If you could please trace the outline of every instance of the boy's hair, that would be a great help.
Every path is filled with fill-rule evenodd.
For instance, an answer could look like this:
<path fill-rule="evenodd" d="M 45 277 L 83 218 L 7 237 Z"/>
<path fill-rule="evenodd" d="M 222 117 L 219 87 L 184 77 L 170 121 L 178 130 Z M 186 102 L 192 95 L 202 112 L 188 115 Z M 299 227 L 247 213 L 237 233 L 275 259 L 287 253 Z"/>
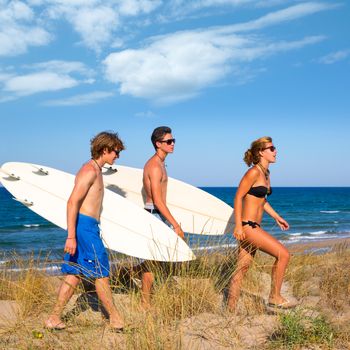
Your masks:
<path fill-rule="evenodd" d="M 155 128 L 151 136 L 151 141 L 156 151 L 157 149 L 156 142 L 162 141 L 163 137 L 167 134 L 173 133 L 170 127 L 165 126 L 161 126 L 156 128 Z"/>
<path fill-rule="evenodd" d="M 91 150 L 91 155 L 93 159 L 97 159 L 102 155 L 104 150 L 106 149 L 110 152 L 116 149 L 117 148 L 121 151 L 125 149 L 125 147 L 122 140 L 119 138 L 118 134 L 110 131 L 103 131 L 98 134 L 90 140 Z"/>

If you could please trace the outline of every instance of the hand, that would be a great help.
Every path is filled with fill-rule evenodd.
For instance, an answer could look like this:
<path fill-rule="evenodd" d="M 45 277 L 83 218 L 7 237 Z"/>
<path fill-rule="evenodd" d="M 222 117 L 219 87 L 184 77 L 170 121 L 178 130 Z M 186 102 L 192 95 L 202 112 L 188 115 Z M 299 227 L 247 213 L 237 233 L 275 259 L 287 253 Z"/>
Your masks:
<path fill-rule="evenodd" d="M 179 236 L 184 240 L 184 233 L 180 225 L 176 226 L 174 229 L 175 233 Z"/>
<path fill-rule="evenodd" d="M 75 254 L 76 250 L 77 243 L 75 238 L 67 238 L 66 241 L 64 249 L 65 254 L 66 253 L 68 253 L 73 256 Z"/>
<path fill-rule="evenodd" d="M 289 229 L 289 225 L 288 222 L 281 217 L 279 217 L 275 219 L 277 224 L 278 224 L 282 231 L 288 230 Z"/>
<path fill-rule="evenodd" d="M 233 233 L 234 237 L 238 240 L 243 240 L 247 237 L 246 236 L 244 232 L 242 227 L 237 227 L 237 225 L 234 229 Z"/>

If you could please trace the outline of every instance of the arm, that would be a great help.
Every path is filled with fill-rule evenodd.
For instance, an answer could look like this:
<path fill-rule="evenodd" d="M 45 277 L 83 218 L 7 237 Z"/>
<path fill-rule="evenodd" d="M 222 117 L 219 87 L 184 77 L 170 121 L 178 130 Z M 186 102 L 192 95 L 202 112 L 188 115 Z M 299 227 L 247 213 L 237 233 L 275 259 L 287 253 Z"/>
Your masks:
<path fill-rule="evenodd" d="M 264 209 L 267 214 L 268 214 L 273 218 L 274 218 L 276 222 L 283 231 L 289 229 L 289 225 L 288 222 L 278 215 L 278 214 L 267 201 L 266 201 L 264 205 Z"/>
<path fill-rule="evenodd" d="M 241 240 L 245 240 L 245 235 L 243 231 L 242 222 L 242 215 L 243 199 L 249 190 L 258 178 L 259 174 L 258 170 L 252 167 L 243 177 L 238 187 L 234 201 L 234 208 L 235 222 L 234 235 L 236 239 Z"/>
<path fill-rule="evenodd" d="M 76 177 L 75 181 L 75 185 L 67 203 L 67 229 L 68 233 L 66 241 L 64 250 L 70 254 L 70 255 L 74 255 L 76 250 L 76 222 L 79 211 L 85 197 L 93 183 L 96 178 L 96 175 L 94 171 L 85 169 L 81 169 L 81 170 Z"/>
<path fill-rule="evenodd" d="M 158 208 L 160 212 L 165 218 L 173 227 L 174 231 L 182 238 L 184 238 L 184 234 L 180 226 L 172 215 L 163 199 L 162 192 L 162 172 L 159 167 L 155 167 L 151 169 L 149 176 L 153 201 L 154 205 Z"/>

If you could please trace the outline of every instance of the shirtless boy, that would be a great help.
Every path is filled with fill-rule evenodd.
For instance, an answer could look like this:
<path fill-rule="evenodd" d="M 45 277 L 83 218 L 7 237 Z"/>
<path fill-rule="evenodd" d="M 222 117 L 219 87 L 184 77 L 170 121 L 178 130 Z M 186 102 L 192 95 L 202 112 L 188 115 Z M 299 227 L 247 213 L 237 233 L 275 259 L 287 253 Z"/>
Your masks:
<path fill-rule="evenodd" d="M 166 204 L 167 185 L 168 181 L 167 172 L 165 166 L 165 159 L 169 153 L 173 153 L 175 142 L 170 127 L 162 126 L 155 129 L 152 134 L 151 139 L 153 145 L 155 149 L 155 153 L 147 162 L 144 167 L 143 178 L 143 183 L 146 194 L 146 202 L 145 209 L 170 226 L 171 225 L 176 234 L 183 239 L 184 237 L 184 233 L 179 224 L 172 215 Z M 153 273 L 147 269 L 142 273 L 142 291 L 141 295 L 143 308 L 148 309 L 150 306 L 150 294 L 154 279 Z"/>
<path fill-rule="evenodd" d="M 64 248 L 65 254 L 62 271 L 66 276 L 60 288 L 56 304 L 51 314 L 45 322 L 46 329 L 64 329 L 66 326 L 60 318 L 64 307 L 71 297 L 82 278 L 93 280 L 95 284 L 97 294 L 109 315 L 110 325 L 114 330 L 121 331 L 125 323 L 115 308 L 109 283 L 109 273 L 110 275 L 108 256 L 100 236 L 99 225 L 104 189 L 101 170 L 105 163 L 112 165 L 124 148 L 123 143 L 115 132 L 101 132 L 91 140 L 91 160 L 84 164 L 76 175 L 74 187 L 67 204 L 67 237 Z"/>

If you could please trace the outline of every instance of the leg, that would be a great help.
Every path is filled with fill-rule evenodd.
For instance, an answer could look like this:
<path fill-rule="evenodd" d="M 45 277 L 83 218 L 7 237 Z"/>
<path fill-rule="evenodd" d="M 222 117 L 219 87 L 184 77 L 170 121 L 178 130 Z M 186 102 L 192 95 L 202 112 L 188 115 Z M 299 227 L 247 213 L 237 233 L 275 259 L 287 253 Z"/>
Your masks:
<path fill-rule="evenodd" d="M 242 283 L 244 276 L 248 270 L 254 258 L 256 250 L 255 248 L 245 242 L 242 242 L 239 246 L 238 256 L 237 267 L 232 278 L 230 282 L 228 300 L 228 310 L 232 312 L 235 310 L 237 302 L 239 298 Z"/>
<path fill-rule="evenodd" d="M 114 305 L 113 300 L 111 289 L 109 284 L 109 280 L 108 276 L 103 278 L 99 278 L 95 280 L 96 291 L 98 296 L 110 317 L 110 323 L 113 328 L 117 330 L 124 328 L 124 323 L 122 318 L 117 311 Z"/>
<path fill-rule="evenodd" d="M 286 268 L 290 259 L 290 255 L 288 251 L 279 241 L 262 229 L 258 227 L 254 228 L 246 228 L 246 241 L 250 243 L 259 249 L 268 254 L 272 256 L 276 259 L 272 269 L 271 284 L 271 290 L 269 300 L 272 303 L 280 304 L 286 301 L 280 294 L 283 280 L 285 273 Z"/>
<path fill-rule="evenodd" d="M 65 305 L 69 301 L 73 294 L 76 288 L 80 281 L 80 277 L 76 275 L 66 275 L 65 279 L 61 285 L 58 295 L 57 301 L 53 310 L 50 316 L 45 322 L 45 326 L 50 329 L 61 329 L 65 328 L 65 326 L 61 319 L 61 314 Z"/>
<path fill-rule="evenodd" d="M 145 270 L 142 274 L 141 283 L 142 281 L 141 294 L 141 303 L 144 309 L 149 309 L 151 305 L 150 301 L 151 297 L 151 291 L 153 284 L 154 280 L 154 276 L 152 272 L 146 271 Z"/>

